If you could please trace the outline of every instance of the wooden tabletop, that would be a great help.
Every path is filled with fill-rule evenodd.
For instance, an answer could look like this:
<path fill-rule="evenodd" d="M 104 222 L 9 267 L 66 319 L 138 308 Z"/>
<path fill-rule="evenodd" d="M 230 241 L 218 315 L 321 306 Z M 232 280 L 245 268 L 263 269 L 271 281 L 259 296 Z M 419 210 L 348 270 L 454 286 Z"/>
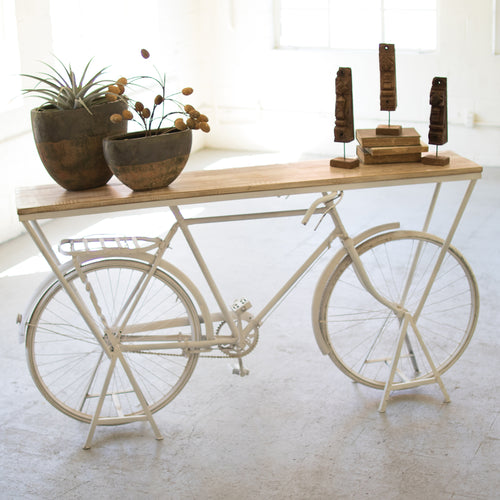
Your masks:
<path fill-rule="evenodd" d="M 338 189 L 444 181 L 480 177 L 483 168 L 469 160 L 450 152 L 445 152 L 451 159 L 450 164 L 444 167 L 425 165 L 421 163 L 401 163 L 378 165 L 363 165 L 354 169 L 330 168 L 328 159 L 262 166 L 183 172 L 169 187 L 148 191 L 134 192 L 115 179 L 102 188 L 80 191 L 67 191 L 56 184 L 18 188 L 16 192 L 17 212 L 20 220 L 38 219 L 155 206 L 194 203 L 204 201 L 270 196 L 275 194 L 332 191 Z"/>

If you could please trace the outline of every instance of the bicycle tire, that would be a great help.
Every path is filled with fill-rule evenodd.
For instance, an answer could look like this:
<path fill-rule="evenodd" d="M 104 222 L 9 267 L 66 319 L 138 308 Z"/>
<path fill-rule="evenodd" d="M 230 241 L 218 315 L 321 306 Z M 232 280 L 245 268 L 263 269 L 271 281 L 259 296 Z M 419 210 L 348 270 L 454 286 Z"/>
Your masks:
<path fill-rule="evenodd" d="M 389 374 L 390 365 L 400 330 L 400 322 L 394 313 L 365 290 L 357 277 L 350 258 L 347 254 L 335 268 L 327 280 L 318 309 L 317 326 L 329 348 L 329 356 L 339 369 L 355 381 L 374 388 L 383 389 Z M 479 307 L 479 294 L 475 277 L 466 259 L 451 245 L 446 254 L 424 306 L 417 320 L 417 327 L 439 373 L 443 373 L 451 367 L 462 354 L 469 343 L 477 322 Z M 358 245 L 357 250 L 367 273 L 378 292 L 393 302 L 400 303 L 405 283 L 411 268 L 412 258 L 420 246 L 420 251 L 411 286 L 403 305 L 412 315 L 419 302 L 433 268 L 437 256 L 443 245 L 443 240 L 430 234 L 401 230 L 378 235 Z M 417 339 L 409 327 L 404 350 L 398 364 L 395 381 L 410 381 L 425 378 L 431 375 L 432 371 Z"/>
<path fill-rule="evenodd" d="M 84 422 L 90 422 L 95 411 L 103 382 L 109 366 L 109 360 L 59 281 L 55 280 L 42 294 L 31 314 L 27 325 L 26 344 L 29 369 L 36 385 L 45 398 L 56 408 L 71 417 Z M 192 375 L 198 359 L 198 353 L 157 349 L 144 351 L 128 351 L 123 354 L 140 386 L 152 413 L 161 409 L 177 396 Z M 186 318 L 187 326 L 175 326 L 175 333 L 190 334 L 193 340 L 201 339 L 201 327 L 195 306 L 181 285 L 173 277 L 158 268 L 154 273 L 142 297 L 129 320 L 128 325 L 176 317 Z M 138 279 L 150 270 L 150 265 L 132 259 L 112 258 L 95 261 L 82 266 L 82 271 L 93 288 L 105 319 L 111 324 Z M 144 414 L 143 410 L 119 361 L 117 362 L 101 412 L 101 417 L 113 418 Z M 102 323 L 76 270 L 72 268 L 65 277 L 77 289 L 97 323 Z M 163 329 L 142 333 L 145 342 L 154 340 L 155 335 L 164 335 L 172 332 Z"/>

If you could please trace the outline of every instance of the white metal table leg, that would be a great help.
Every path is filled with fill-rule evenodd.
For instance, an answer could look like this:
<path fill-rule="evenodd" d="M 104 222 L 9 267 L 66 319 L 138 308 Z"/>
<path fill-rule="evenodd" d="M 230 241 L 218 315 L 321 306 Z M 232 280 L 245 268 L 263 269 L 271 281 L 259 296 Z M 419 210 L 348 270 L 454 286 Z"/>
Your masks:
<path fill-rule="evenodd" d="M 96 410 L 93 416 L 89 433 L 83 449 L 89 449 L 96 427 L 101 420 L 100 416 L 105 397 L 118 359 L 121 363 L 144 412 L 144 416 L 133 416 L 124 419 L 129 421 L 148 420 L 157 440 L 163 439 L 150 410 L 147 402 L 128 364 L 119 348 L 118 342 L 112 336 L 108 337 L 113 347 L 108 345 L 101 334 L 101 330 L 90 313 L 77 290 L 68 281 L 60 269 L 60 263 L 44 234 L 36 221 L 27 222 L 23 223 L 31 237 L 65 290 L 103 350 L 110 360 L 110 366 L 103 385 Z"/>
<path fill-rule="evenodd" d="M 408 314 L 405 314 L 403 320 L 400 330 L 400 333 L 391 362 L 390 369 L 390 373 L 385 385 L 383 395 L 379 406 L 378 411 L 382 413 L 386 411 L 387 402 L 391 391 L 392 391 L 395 384 L 393 383 L 403 344 L 404 341 L 407 335 L 407 331 L 409 322 Z"/>
<path fill-rule="evenodd" d="M 417 321 L 419 316 L 423 309 L 426 301 L 434 282 L 436 276 L 444 259 L 445 255 L 448 250 L 459 223 L 464 212 L 476 183 L 476 180 L 471 180 L 465 193 L 454 220 L 439 254 L 430 278 L 426 288 L 417 307 L 413 316 L 415 322 Z"/>
<path fill-rule="evenodd" d="M 128 364 L 119 348 L 115 348 L 112 353 L 110 365 L 104 382 L 96 409 L 92 419 L 91 426 L 83 449 L 90 449 L 92 440 L 95 432 L 96 427 L 101 421 L 107 419 L 101 419 L 100 416 L 111 378 L 116 366 L 117 359 L 121 363 L 145 414 L 141 415 L 126 417 L 122 417 L 121 421 L 127 421 L 131 422 L 148 420 L 151 426 L 156 439 L 161 441 L 163 437 L 153 417 L 148 404 Z"/>
<path fill-rule="evenodd" d="M 438 273 L 469 200 L 477 180 L 471 180 L 467 188 L 449 231 L 438 256 L 432 272 L 426 287 L 418 305 L 413 315 L 406 313 L 404 317 L 394 355 L 391 364 L 390 374 L 386 382 L 383 395 L 379 407 L 379 412 L 385 412 L 390 392 L 396 389 L 402 389 L 430 383 L 438 383 L 443 394 L 445 402 L 449 402 L 450 398 L 444 386 L 443 382 L 420 333 L 417 326 L 418 317 L 422 311 L 435 279 Z M 394 379 L 398 362 L 400 357 L 403 343 L 407 338 L 408 326 L 411 326 L 433 373 L 433 377 L 417 379 L 412 382 L 408 382 L 394 383 Z M 429 226 L 439 193 L 441 186 L 440 182 L 436 186 L 427 214 L 423 230 L 426 231 Z M 416 254 L 406 285 L 403 295 L 402 306 L 406 300 L 406 296 L 413 278 L 414 269 L 420 253 L 420 246 Z"/>
<path fill-rule="evenodd" d="M 90 313 L 84 302 L 82 300 L 77 290 L 69 283 L 60 269 L 60 263 L 50 246 L 43 233 L 35 221 L 22 221 L 25 228 L 44 257 L 78 311 L 84 320 L 103 350 L 109 358 L 111 357 L 109 348 L 102 336 L 100 328 Z"/>
<path fill-rule="evenodd" d="M 418 386 L 426 384 L 437 383 L 442 391 L 444 398 L 444 402 L 449 402 L 450 398 L 445 388 L 440 375 L 425 344 L 414 319 L 408 311 L 404 316 L 394 354 L 390 367 L 390 373 L 385 385 L 383 394 L 378 411 L 382 413 L 385 412 L 389 396 L 392 390 L 404 389 Z M 432 376 L 418 379 L 408 382 L 394 382 L 394 379 L 399 361 L 403 344 L 408 334 L 408 328 L 410 325 L 432 370 Z"/>
<path fill-rule="evenodd" d="M 125 359 L 121 350 L 117 350 L 117 355 L 126 373 L 128 378 L 131 383 L 135 393 L 143 409 L 146 418 L 149 422 L 153 430 L 156 440 L 162 440 L 163 438 L 149 408 L 149 406 L 141 389 L 132 372 L 129 365 Z"/>
<path fill-rule="evenodd" d="M 115 368 L 117 358 L 116 354 L 113 354 L 110 361 L 110 365 L 104 382 L 101 391 L 96 409 L 92 419 L 91 424 L 87 438 L 83 448 L 86 449 L 91 449 L 91 444 L 96 427 L 99 421 L 100 416 L 105 397 L 107 392 L 112 375 Z"/>
<path fill-rule="evenodd" d="M 409 315 L 409 321 L 415 334 L 428 361 L 432 371 L 434 377 L 429 379 L 429 382 L 425 378 L 423 383 L 429 383 L 436 382 L 439 386 L 443 394 L 445 403 L 451 402 L 447 391 L 443 383 L 440 375 L 430 354 L 413 317 Z"/>

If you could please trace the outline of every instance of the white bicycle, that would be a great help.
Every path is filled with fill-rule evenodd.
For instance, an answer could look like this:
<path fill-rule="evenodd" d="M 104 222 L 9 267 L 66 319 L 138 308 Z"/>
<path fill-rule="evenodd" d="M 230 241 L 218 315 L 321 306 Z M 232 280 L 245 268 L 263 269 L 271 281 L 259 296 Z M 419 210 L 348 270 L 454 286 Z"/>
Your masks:
<path fill-rule="evenodd" d="M 230 357 L 238 359 L 240 376 L 247 374 L 241 360 L 257 345 L 260 324 L 290 289 L 330 247 L 334 239 L 339 238 L 342 245 L 326 266 L 319 279 L 312 301 L 313 330 L 321 352 L 328 355 L 341 370 L 355 381 L 385 391 L 379 409 L 384 412 L 390 391 L 428 383 L 438 383 L 447 401 L 448 397 L 440 376 L 453 365 L 465 350 L 475 329 L 479 307 L 478 286 L 469 265 L 460 253 L 446 241 L 425 232 L 400 230 L 397 223 L 374 227 L 350 238 L 336 208 L 343 194 L 325 193 L 307 209 L 276 212 L 185 219 L 177 206 L 169 207 L 177 220 L 163 239 L 134 237 L 68 239 L 61 242 L 60 251 L 72 258 L 44 283 L 23 319 L 29 368 L 37 387 L 51 404 L 70 417 L 92 424 L 85 448 L 89 448 L 96 425 L 114 425 L 136 420 L 149 420 L 158 439 L 162 437 L 151 415 L 176 397 L 188 381 L 200 356 Z M 333 230 L 263 308 L 254 315 L 249 312 L 251 305 L 246 298 L 226 305 L 190 230 L 190 225 L 276 217 L 302 217 L 305 225 L 313 214 L 322 212 L 334 222 Z M 164 259 L 164 253 L 180 228 L 204 276 L 220 310 L 212 313 L 198 288 L 184 273 Z"/>

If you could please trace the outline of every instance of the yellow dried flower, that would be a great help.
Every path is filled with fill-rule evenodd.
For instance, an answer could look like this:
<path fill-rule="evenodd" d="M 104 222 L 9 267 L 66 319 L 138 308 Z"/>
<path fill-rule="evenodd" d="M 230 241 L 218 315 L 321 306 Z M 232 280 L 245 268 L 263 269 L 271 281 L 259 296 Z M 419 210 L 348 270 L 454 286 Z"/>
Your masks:
<path fill-rule="evenodd" d="M 144 106 L 142 102 L 137 101 L 135 104 L 135 109 L 137 112 L 141 112 L 144 108 Z"/>
<path fill-rule="evenodd" d="M 194 119 L 192 118 L 188 118 L 186 121 L 186 125 L 191 129 L 195 129 L 196 127 L 196 123 Z"/>
<path fill-rule="evenodd" d="M 208 122 L 209 120 L 209 119 L 206 115 L 202 114 L 200 114 L 198 118 L 199 121 L 202 122 Z"/>
<path fill-rule="evenodd" d="M 144 59 L 148 59 L 150 57 L 150 53 L 145 49 L 142 49 L 141 51 L 141 55 Z"/>
<path fill-rule="evenodd" d="M 121 114 L 119 114 L 115 113 L 110 116 L 110 120 L 111 122 L 116 124 L 121 122 L 123 118 Z"/>
<path fill-rule="evenodd" d="M 191 105 L 188 104 L 184 106 L 184 110 L 188 113 L 193 112 L 195 108 Z"/>
<path fill-rule="evenodd" d="M 122 84 L 117 83 L 117 86 L 119 90 L 119 95 L 120 95 L 124 94 L 125 90 L 125 86 Z"/>
<path fill-rule="evenodd" d="M 128 120 L 132 120 L 133 119 L 133 115 L 131 111 L 127 109 L 123 111 L 122 110 L 122 115 L 124 119 Z"/>
<path fill-rule="evenodd" d="M 142 117 L 147 119 L 148 118 L 151 116 L 151 112 L 149 108 L 144 108 L 141 113 Z"/>
<path fill-rule="evenodd" d="M 123 85 L 127 85 L 128 83 L 128 82 L 127 78 L 123 77 L 122 77 L 118 79 L 116 83 L 119 84 Z"/>
<path fill-rule="evenodd" d="M 155 98 L 154 103 L 156 105 L 160 105 L 163 101 L 164 100 L 162 96 L 161 95 L 157 95 Z"/>
<path fill-rule="evenodd" d="M 113 93 L 106 93 L 106 100 L 111 102 L 119 100 L 118 99 L 118 95 L 117 95 Z"/>
<path fill-rule="evenodd" d="M 120 90 L 118 86 L 116 85 L 110 85 L 108 88 L 109 92 L 119 95 L 120 94 Z"/>
<path fill-rule="evenodd" d="M 174 126 L 179 130 L 185 130 L 187 129 L 187 125 L 186 124 L 182 118 L 177 118 L 174 122 Z"/>
<path fill-rule="evenodd" d="M 199 122 L 200 128 L 202 131 L 206 133 L 210 132 L 210 127 L 208 123 L 206 122 Z"/>
<path fill-rule="evenodd" d="M 189 113 L 191 118 L 196 119 L 198 119 L 200 115 L 200 112 L 194 109 Z"/>
<path fill-rule="evenodd" d="M 182 89 L 182 94 L 186 96 L 191 95 L 193 93 L 193 89 L 191 87 L 187 87 Z"/>

